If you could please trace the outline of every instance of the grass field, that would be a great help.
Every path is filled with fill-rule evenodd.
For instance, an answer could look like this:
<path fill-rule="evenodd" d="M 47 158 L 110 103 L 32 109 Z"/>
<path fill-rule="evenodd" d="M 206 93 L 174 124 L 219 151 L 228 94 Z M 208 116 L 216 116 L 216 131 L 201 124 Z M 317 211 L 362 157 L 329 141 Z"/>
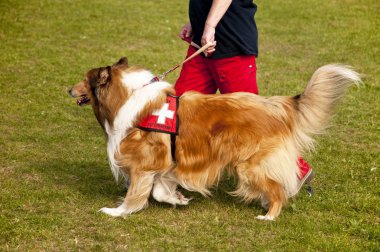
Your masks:
<path fill-rule="evenodd" d="M 204 198 L 195 193 L 183 192 L 194 198 L 189 206 L 175 208 L 151 201 L 149 208 L 125 219 L 108 217 L 97 212 L 102 206 L 115 207 L 125 192 L 123 185 L 116 185 L 107 162 L 105 138 L 93 115 L 90 107 L 79 108 L 65 90 L 80 80 L 88 69 L 114 63 L 122 56 L 128 56 L 130 63 L 144 65 L 158 75 L 183 59 L 187 46 L 176 37 L 180 28 L 187 20 L 187 1 L 163 0 L 146 0 L 136 1 L 114 0 L 105 1 L 63 0 L 0 0 L 0 6 L 0 133 L 0 251 L 142 251 L 146 250 L 165 251 L 380 251 L 380 245 L 380 37 L 380 2 L 376 0 L 357 0 L 257 1 L 258 11 L 256 18 L 260 35 L 260 55 L 257 61 L 259 88 L 261 95 L 294 95 L 302 91 L 314 70 L 327 63 L 342 63 L 351 65 L 363 75 L 364 86 L 349 90 L 337 112 L 333 125 L 324 136 L 319 136 L 316 152 L 305 156 L 317 173 L 314 185 L 315 195 L 309 199 L 304 191 L 286 207 L 276 222 L 262 222 L 254 218 L 265 211 L 255 204 L 245 205 L 227 194 L 234 186 L 234 180 L 225 179 L 214 192 L 214 198 Z M 178 70 L 168 78 L 173 83 L 178 75 Z"/>

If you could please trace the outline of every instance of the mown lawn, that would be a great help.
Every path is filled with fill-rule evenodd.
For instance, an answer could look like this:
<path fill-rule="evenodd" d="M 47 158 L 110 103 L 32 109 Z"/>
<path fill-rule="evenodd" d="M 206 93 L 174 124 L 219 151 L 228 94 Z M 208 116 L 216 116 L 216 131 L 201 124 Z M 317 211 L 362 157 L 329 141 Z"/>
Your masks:
<path fill-rule="evenodd" d="M 302 91 L 314 70 L 327 63 L 342 63 L 351 65 L 362 74 L 364 83 L 361 88 L 353 88 L 347 93 L 327 134 L 319 137 L 316 152 L 305 156 L 317 173 L 314 185 L 315 195 L 309 199 L 304 191 L 284 209 L 280 218 L 273 222 L 257 221 L 254 216 L 265 213 L 257 204 L 246 206 L 224 192 L 233 190 L 234 180 L 225 179 L 214 193 L 214 197 L 206 199 L 197 194 L 184 192 L 194 198 L 189 206 L 175 208 L 152 201 L 149 208 L 125 219 L 108 217 L 97 212 L 102 206 L 115 207 L 125 192 L 123 186 L 115 184 L 107 162 L 105 138 L 89 107 L 79 108 L 67 94 L 66 89 L 80 80 L 88 69 L 113 63 L 123 56 L 128 56 L 130 63 L 143 65 L 156 73 L 161 73 L 182 60 L 187 46 L 176 37 L 183 23 L 187 22 L 187 1 L 163 0 L 146 0 L 136 1 L 114 0 L 105 1 L 63 0 L 0 0 L 0 7 L 0 192 L 0 251 L 67 251 L 76 250 L 141 251 L 145 250 L 212 251 L 380 251 L 380 191 L 379 183 L 380 159 L 380 2 L 376 0 L 357 0 L 257 1 L 259 8 L 256 18 L 260 34 L 260 55 L 257 61 L 259 86 L 261 95 L 294 95 Z M 178 70 L 168 78 L 173 84 L 178 74 Z"/>

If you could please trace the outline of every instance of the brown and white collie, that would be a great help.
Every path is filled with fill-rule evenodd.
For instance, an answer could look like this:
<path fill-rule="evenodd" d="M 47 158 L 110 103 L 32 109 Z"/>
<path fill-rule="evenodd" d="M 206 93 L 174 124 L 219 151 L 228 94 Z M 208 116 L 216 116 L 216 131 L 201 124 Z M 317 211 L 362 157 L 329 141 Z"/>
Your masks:
<path fill-rule="evenodd" d="M 281 96 L 265 97 L 247 93 L 205 95 L 190 91 L 180 97 L 178 112 L 179 126 L 174 157 L 172 159 L 170 135 L 165 133 L 145 131 L 138 127 L 139 122 L 147 116 L 160 109 L 166 101 L 168 94 L 175 95 L 172 85 L 162 80 L 147 85 L 155 75 L 142 67 L 128 66 L 127 58 L 123 58 L 113 65 L 89 70 L 84 79 L 68 91 L 77 101 L 78 105 L 91 105 L 97 119 L 107 136 L 107 150 L 110 164 L 116 180 L 121 176 L 128 178 L 130 184 L 125 198 L 122 204 L 115 208 L 103 208 L 99 210 L 111 216 L 125 216 L 138 211 L 147 206 L 150 195 L 157 201 L 177 205 L 187 205 L 190 201 L 177 190 L 177 186 L 206 195 L 210 194 L 209 189 L 217 184 L 225 170 L 238 177 L 237 189 L 230 194 L 241 197 L 246 203 L 258 199 L 269 209 L 265 216 L 258 216 L 258 219 L 275 220 L 290 195 L 294 195 L 297 189 L 299 171 L 298 160 L 300 153 L 311 149 L 313 145 L 312 135 L 321 133 L 333 113 L 334 108 L 348 86 L 360 83 L 360 76 L 350 68 L 340 65 L 327 65 L 320 68 L 314 73 L 304 92 L 296 96 Z"/>

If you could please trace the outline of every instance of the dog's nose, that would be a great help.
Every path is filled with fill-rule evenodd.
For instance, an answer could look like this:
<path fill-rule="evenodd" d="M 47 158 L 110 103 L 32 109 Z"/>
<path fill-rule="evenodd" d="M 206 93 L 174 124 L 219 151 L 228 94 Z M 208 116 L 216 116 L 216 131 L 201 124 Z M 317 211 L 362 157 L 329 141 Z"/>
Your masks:
<path fill-rule="evenodd" d="M 74 95 L 74 91 L 73 88 L 69 88 L 67 91 L 70 96 L 74 98 L 77 97 Z"/>

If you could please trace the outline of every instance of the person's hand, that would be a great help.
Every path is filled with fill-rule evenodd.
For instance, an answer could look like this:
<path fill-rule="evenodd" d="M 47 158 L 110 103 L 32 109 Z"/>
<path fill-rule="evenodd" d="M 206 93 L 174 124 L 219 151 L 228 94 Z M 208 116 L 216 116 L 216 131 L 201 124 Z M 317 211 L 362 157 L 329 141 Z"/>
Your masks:
<path fill-rule="evenodd" d="M 201 42 L 202 46 L 203 46 L 209 42 L 210 42 L 213 44 L 205 50 L 206 55 L 211 55 L 215 50 L 216 45 L 215 36 L 215 27 L 212 26 L 206 23 L 205 25 L 204 32 L 202 36 Z"/>
<path fill-rule="evenodd" d="M 188 23 L 184 25 L 181 29 L 179 36 L 181 39 L 190 43 L 192 38 L 192 27 L 190 23 Z"/>

